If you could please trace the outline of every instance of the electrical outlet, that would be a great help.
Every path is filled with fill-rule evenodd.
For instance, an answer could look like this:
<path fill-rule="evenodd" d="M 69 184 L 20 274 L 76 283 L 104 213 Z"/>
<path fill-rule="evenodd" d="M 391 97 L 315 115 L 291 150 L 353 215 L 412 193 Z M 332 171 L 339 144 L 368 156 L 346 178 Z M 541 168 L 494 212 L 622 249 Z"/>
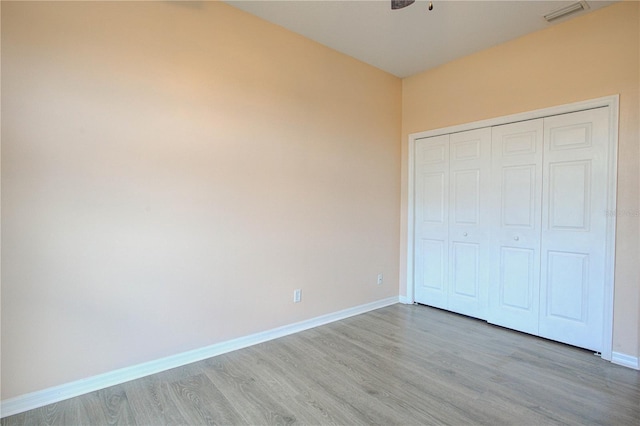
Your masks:
<path fill-rule="evenodd" d="M 379 285 L 383 284 L 383 274 L 381 273 L 379 273 L 377 277 L 377 284 Z"/>
<path fill-rule="evenodd" d="M 295 291 L 294 289 L 294 294 L 293 299 L 294 303 L 298 303 L 301 302 L 301 289 L 296 289 Z"/>

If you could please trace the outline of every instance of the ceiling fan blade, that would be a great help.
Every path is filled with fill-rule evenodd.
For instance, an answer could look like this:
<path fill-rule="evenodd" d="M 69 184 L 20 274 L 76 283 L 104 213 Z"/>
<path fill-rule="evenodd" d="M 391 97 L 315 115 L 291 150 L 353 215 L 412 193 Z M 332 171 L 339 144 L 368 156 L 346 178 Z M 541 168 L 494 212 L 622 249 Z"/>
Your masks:
<path fill-rule="evenodd" d="M 391 0 L 391 8 L 392 10 L 401 9 L 410 5 L 414 3 L 416 1 L 414 0 Z"/>

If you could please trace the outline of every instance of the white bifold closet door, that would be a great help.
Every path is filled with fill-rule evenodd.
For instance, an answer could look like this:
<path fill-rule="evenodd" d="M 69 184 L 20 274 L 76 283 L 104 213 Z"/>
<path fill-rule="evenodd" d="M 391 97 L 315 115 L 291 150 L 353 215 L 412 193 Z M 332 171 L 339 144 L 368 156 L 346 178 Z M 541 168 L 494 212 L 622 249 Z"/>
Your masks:
<path fill-rule="evenodd" d="M 485 196 L 490 184 L 491 129 L 487 128 L 418 140 L 416 144 L 416 197 L 415 224 L 416 228 L 415 301 L 478 318 L 485 318 L 488 293 L 488 268 L 489 216 L 488 201 Z"/>
<path fill-rule="evenodd" d="M 491 137 L 491 128 L 450 134 L 449 182 L 449 279 L 448 310 L 478 318 L 486 319 L 488 289 L 488 248 L 490 227 L 489 222 L 490 213 L 487 195 L 490 185 Z"/>
<path fill-rule="evenodd" d="M 604 324 L 606 220 L 608 177 L 608 149 L 610 129 L 608 107 L 588 110 L 470 131 L 419 139 L 415 143 L 415 246 L 414 257 L 415 301 L 482 319 L 506 327 L 597 351 L 602 351 Z"/>
<path fill-rule="evenodd" d="M 607 179 L 608 110 L 601 108 L 494 127 L 492 134 L 492 197 L 496 212 L 491 233 L 491 258 L 488 321 L 496 324 L 581 347 L 601 351 L 603 339 L 604 287 Z"/>
<path fill-rule="evenodd" d="M 537 335 L 539 330 L 539 305 L 542 179 L 543 171 L 543 119 L 539 119 L 493 127 L 492 132 L 492 176 L 491 193 L 494 212 L 491 219 L 492 227 L 490 247 L 490 265 L 489 306 L 487 320 L 492 323 Z"/>
<path fill-rule="evenodd" d="M 544 161 L 541 250 L 541 271 L 539 336 L 598 351 L 602 351 L 604 311 L 606 224 L 609 128 L 609 115 L 607 107 L 544 118 L 545 143 L 543 157 Z"/>
<path fill-rule="evenodd" d="M 416 302 L 443 309 L 448 309 L 449 243 L 448 238 L 449 194 L 449 135 L 432 137 L 416 140 L 415 151 L 415 266 L 414 278 L 415 282 L 414 295 Z"/>

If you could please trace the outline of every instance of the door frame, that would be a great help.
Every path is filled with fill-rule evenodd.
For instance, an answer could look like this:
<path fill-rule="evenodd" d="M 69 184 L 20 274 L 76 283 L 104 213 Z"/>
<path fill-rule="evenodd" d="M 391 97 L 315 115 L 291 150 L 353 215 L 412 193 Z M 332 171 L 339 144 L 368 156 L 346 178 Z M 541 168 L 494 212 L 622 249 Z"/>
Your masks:
<path fill-rule="evenodd" d="M 609 118 L 610 126 L 608 152 L 607 198 L 606 202 L 607 208 L 606 215 L 605 270 L 604 316 L 603 333 L 603 349 L 601 353 L 602 358 L 609 361 L 612 359 L 614 296 L 615 279 L 614 275 L 615 259 L 616 215 L 608 213 L 616 210 L 619 109 L 619 94 L 520 113 L 410 134 L 408 138 L 407 181 L 407 202 L 404 206 L 406 210 L 407 232 L 406 258 L 404 258 L 401 267 L 405 271 L 406 281 L 402 282 L 406 290 L 406 297 L 400 296 L 401 303 L 414 304 L 414 263 L 415 243 L 414 239 L 415 177 L 414 163 L 415 159 L 415 143 L 417 139 L 512 123 L 603 107 L 609 107 Z"/>

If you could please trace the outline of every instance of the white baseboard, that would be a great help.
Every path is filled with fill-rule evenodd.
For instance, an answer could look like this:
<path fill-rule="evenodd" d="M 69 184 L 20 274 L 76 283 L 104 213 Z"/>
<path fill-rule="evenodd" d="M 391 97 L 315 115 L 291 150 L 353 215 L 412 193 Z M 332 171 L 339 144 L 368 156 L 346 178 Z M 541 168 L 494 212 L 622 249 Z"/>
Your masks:
<path fill-rule="evenodd" d="M 194 350 L 114 371 L 8 399 L 0 402 L 0 417 L 6 417 L 74 397 L 188 364 L 264 342 L 333 322 L 398 303 L 400 298 L 395 296 L 299 322 Z"/>
<path fill-rule="evenodd" d="M 412 304 L 415 303 L 406 296 L 399 296 L 399 303 L 406 304 Z"/>
<path fill-rule="evenodd" d="M 640 370 L 640 362 L 639 357 L 636 357 L 620 353 L 614 352 L 613 351 L 611 361 L 612 363 L 627 367 L 638 370 Z"/>

